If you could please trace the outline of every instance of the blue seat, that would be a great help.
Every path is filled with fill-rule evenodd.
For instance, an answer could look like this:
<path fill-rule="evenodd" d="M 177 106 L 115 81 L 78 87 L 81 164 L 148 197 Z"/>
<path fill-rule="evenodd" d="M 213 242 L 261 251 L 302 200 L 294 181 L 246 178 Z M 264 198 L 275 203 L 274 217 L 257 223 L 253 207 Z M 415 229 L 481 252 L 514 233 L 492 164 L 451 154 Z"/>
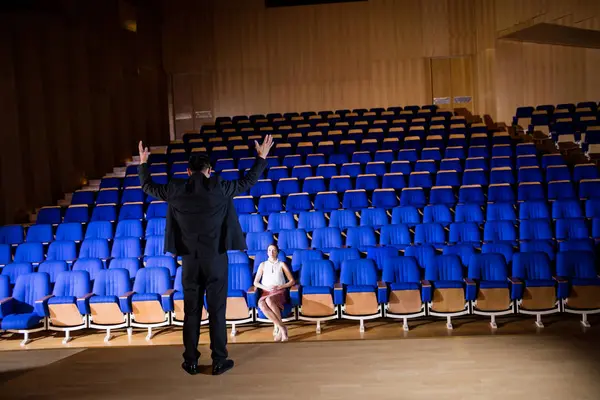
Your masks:
<path fill-rule="evenodd" d="M 555 237 L 552 232 L 552 228 L 549 220 L 543 219 L 536 219 L 534 220 L 525 220 L 521 221 L 519 229 L 519 236 L 521 241 L 528 240 L 551 240 Z"/>
<path fill-rule="evenodd" d="M 282 200 L 280 195 L 274 194 L 276 195 L 264 195 L 259 198 L 258 207 L 258 211 L 260 215 L 267 216 L 273 213 L 278 213 L 283 211 L 283 207 Z"/>
<path fill-rule="evenodd" d="M 24 274 L 18 277 L 11 297 L 4 301 L 0 310 L 0 329 L 15 332 L 24 333 L 25 336 L 20 345 L 26 345 L 29 341 L 29 333 L 40 331 L 45 329 L 45 311 L 43 305 L 43 299 L 50 294 L 50 280 L 48 274 L 41 272 Z"/>
<path fill-rule="evenodd" d="M 311 247 L 322 251 L 328 253 L 335 248 L 340 248 L 343 246 L 341 232 L 339 228 L 331 227 L 325 228 L 319 228 L 314 230 L 312 238 Z"/>
<path fill-rule="evenodd" d="M 467 279 L 467 300 L 471 301 L 473 313 L 477 315 L 485 315 L 491 318 L 490 324 L 493 329 L 498 328 L 495 320 L 496 316 L 507 315 L 513 314 L 515 310 L 514 303 L 509 286 L 507 265 L 503 256 L 499 254 L 489 253 L 491 254 L 478 254 L 471 257 L 468 267 Z"/>
<path fill-rule="evenodd" d="M 347 247 L 356 248 L 362 252 L 366 252 L 368 247 L 377 245 L 377 241 L 372 227 L 368 226 L 359 226 L 357 227 L 349 227 L 347 230 L 346 245 Z"/>
<path fill-rule="evenodd" d="M 88 273 L 89 279 L 93 281 L 98 273 L 104 269 L 103 263 L 100 259 L 92 258 L 88 259 L 80 258 L 74 263 L 72 270 L 75 271 L 84 271 Z"/>
<path fill-rule="evenodd" d="M 585 199 L 600 198 L 600 179 L 582 179 L 579 184 L 579 199 Z"/>
<path fill-rule="evenodd" d="M 542 155 L 542 168 L 547 169 L 550 167 L 555 166 L 566 166 L 566 163 L 562 155 L 558 153 L 553 153 L 555 154 L 546 154 Z"/>
<path fill-rule="evenodd" d="M 120 194 L 118 189 L 101 189 L 98 193 L 96 200 L 96 205 L 119 204 L 120 202 Z"/>
<path fill-rule="evenodd" d="M 436 164 L 437 163 L 433 160 L 425 159 L 421 159 L 416 162 L 414 172 L 427 172 L 431 174 L 436 174 L 438 170 Z"/>
<path fill-rule="evenodd" d="M 406 224 L 393 224 L 381 227 L 380 240 L 380 245 L 393 247 L 402 250 L 411 245 L 412 241 L 411 240 L 410 232 Z"/>
<path fill-rule="evenodd" d="M 489 158 L 490 156 L 489 151 L 487 146 L 483 145 L 478 145 L 474 146 L 470 146 L 468 149 L 468 158 L 478 157 Z"/>
<path fill-rule="evenodd" d="M 484 226 L 484 242 L 509 242 L 514 243 L 517 239 L 517 235 L 515 227 L 512 221 L 487 221 Z"/>
<path fill-rule="evenodd" d="M 449 243 L 464 243 L 479 244 L 481 240 L 481 237 L 478 225 L 474 222 L 462 222 L 458 223 L 454 223 L 450 224 Z"/>
<path fill-rule="evenodd" d="M 345 192 L 343 196 L 342 208 L 357 211 L 369 207 L 369 203 L 366 191 L 363 189 L 358 189 L 356 190 L 350 190 Z M 315 209 L 317 209 L 316 202 L 315 200 Z"/>
<path fill-rule="evenodd" d="M 250 260 L 247 254 L 242 251 L 236 250 L 229 250 L 231 251 L 227 251 L 228 262 L 233 264 L 244 263 L 249 264 Z"/>
<path fill-rule="evenodd" d="M 523 202 L 519 204 L 519 220 L 540 219 L 550 219 L 550 214 L 547 202 L 544 199 L 539 201 L 531 201 Z"/>
<path fill-rule="evenodd" d="M 273 167 L 268 170 L 267 175 L 267 179 L 269 179 L 273 181 L 277 181 L 284 178 L 289 178 L 289 171 L 287 167 L 280 166 L 278 167 Z"/>
<path fill-rule="evenodd" d="M 450 187 L 460 187 L 461 183 L 460 173 L 454 170 L 450 171 L 445 171 L 441 170 L 436 174 L 436 178 L 435 185 L 439 187 L 449 186 Z"/>
<path fill-rule="evenodd" d="M 82 224 L 76 222 L 74 223 L 63 223 L 58 226 L 56 232 L 56 241 L 71 241 L 78 242 L 82 241 L 84 237 Z"/>
<path fill-rule="evenodd" d="M 96 221 L 90 223 L 87 227 L 85 235 L 85 239 L 102 239 L 113 240 L 114 236 L 112 225 L 109 221 Z"/>
<path fill-rule="evenodd" d="M 253 309 L 256 308 L 258 299 L 255 293 L 249 293 L 252 286 L 252 275 L 248 264 L 228 264 L 228 271 L 227 307 L 226 316 L 226 323 L 232 326 L 232 334 L 236 335 L 236 325 L 254 321 Z"/>
<path fill-rule="evenodd" d="M 237 196 L 233 198 L 234 207 L 238 214 L 250 214 L 256 212 L 256 206 L 252 196 Z"/>
<path fill-rule="evenodd" d="M 546 182 L 557 181 L 571 181 L 571 176 L 569 168 L 565 164 L 560 166 L 549 166 L 546 170 Z"/>
<path fill-rule="evenodd" d="M 54 240 L 54 236 L 53 229 L 52 225 L 48 224 L 37 224 L 32 226 L 28 228 L 26 238 L 26 242 L 33 243 L 42 243 L 46 244 Z"/>
<path fill-rule="evenodd" d="M 592 199 L 585 201 L 585 216 L 588 218 L 600 218 L 600 199 Z"/>
<path fill-rule="evenodd" d="M 463 173 L 462 186 L 475 185 L 480 185 L 484 186 L 488 185 L 488 181 L 486 173 L 483 169 L 466 169 Z"/>
<path fill-rule="evenodd" d="M 492 152 L 491 156 L 494 157 L 513 157 L 513 151 L 510 145 L 506 144 L 500 144 L 492 146 Z"/>
<path fill-rule="evenodd" d="M 108 241 L 105 239 L 85 239 L 82 244 L 79 253 L 79 258 L 96 258 L 104 260 L 108 259 L 110 257 L 110 253 Z"/>
<path fill-rule="evenodd" d="M 538 183 L 519 183 L 518 188 L 518 201 L 520 202 L 541 200 L 545 200 L 546 198 L 543 187 L 542 187 L 541 183 L 537 182 Z"/>
<path fill-rule="evenodd" d="M 156 218 L 166 218 L 166 217 L 168 206 L 166 202 L 158 201 L 149 204 L 146 214 L 146 219 L 151 220 L 149 219 Z"/>
<path fill-rule="evenodd" d="M 374 207 L 379 208 L 387 209 L 391 209 L 399 205 L 399 201 L 394 189 L 377 189 L 373 192 L 372 199 L 372 203 Z"/>
<path fill-rule="evenodd" d="M 461 145 L 462 146 L 451 146 L 449 145 L 446 149 L 444 158 L 449 159 L 458 159 L 463 160 L 466 158 L 465 151 L 465 147 Z"/>
<path fill-rule="evenodd" d="M 274 194 L 273 189 L 273 183 L 271 179 L 262 179 L 257 181 L 257 182 L 250 190 L 250 195 L 253 197 L 260 197 L 264 195 L 270 195 Z"/>
<path fill-rule="evenodd" d="M 483 211 L 480 205 L 476 204 L 457 204 L 455 211 L 455 222 L 473 222 L 481 224 L 484 222 L 484 218 Z"/>
<path fill-rule="evenodd" d="M 276 194 L 283 196 L 287 196 L 293 193 L 300 193 L 300 186 L 298 178 L 285 178 L 280 180 L 277 184 L 276 190 Z"/>
<path fill-rule="evenodd" d="M 488 203 L 486 220 L 491 221 L 504 220 L 516 222 L 517 219 L 516 216 L 514 205 L 513 203 L 493 203 L 489 204 Z"/>
<path fill-rule="evenodd" d="M 105 338 L 105 342 L 109 341 L 111 336 L 110 333 L 111 329 L 128 327 L 129 323 L 128 315 L 132 310 L 126 296 L 131 289 L 131 283 L 128 270 L 120 268 L 113 268 L 115 269 L 103 270 L 97 273 L 90 296 L 86 300 L 90 316 L 89 327 L 95 329 L 104 330 L 108 333 Z"/>
<path fill-rule="evenodd" d="M 536 166 L 531 166 L 527 167 L 522 167 L 518 169 L 518 181 L 521 183 L 534 182 L 543 182 L 544 180 L 541 168 Z"/>
<path fill-rule="evenodd" d="M 488 190 L 488 203 L 514 203 L 516 199 L 515 198 L 514 192 L 510 184 L 505 183 L 503 184 L 493 184 L 489 185 Z"/>
<path fill-rule="evenodd" d="M 89 214 L 89 210 L 88 205 L 72 205 L 67 208 L 64 218 L 63 223 L 87 223 L 90 217 Z"/>
<path fill-rule="evenodd" d="M 587 319 L 587 315 L 593 313 L 598 313 L 600 309 L 600 304 L 597 293 L 600 287 L 600 279 L 598 276 L 595 257 L 593 252 L 587 251 L 567 251 L 557 253 L 556 270 L 558 277 L 558 296 L 561 300 L 563 310 L 568 313 L 578 314 L 582 315 L 581 324 L 585 327 L 591 327 Z"/>
<path fill-rule="evenodd" d="M 29 263 L 20 262 L 16 262 L 11 264 L 7 265 L 1 270 L 0 274 L 4 276 L 8 276 L 11 285 L 15 285 L 17 280 L 19 276 L 27 274 L 34 272 L 33 266 Z"/>
<path fill-rule="evenodd" d="M 340 173 L 342 175 L 348 175 L 353 178 L 355 178 L 362 174 L 363 172 L 361 164 L 357 163 L 344 163 L 341 168 Z"/>
<path fill-rule="evenodd" d="M 294 177 L 294 168 L 303 164 L 303 157 L 300 155 L 288 155 L 283 158 L 282 166 L 289 167 L 287 168 L 292 168 L 292 176 Z"/>
<path fill-rule="evenodd" d="M 560 311 L 560 304 L 557 298 L 556 289 L 556 284 L 553 279 L 550 261 L 546 253 L 540 252 L 535 252 L 531 253 L 515 253 L 513 258 L 512 297 L 518 299 L 517 306 L 517 311 L 522 314 L 532 315 L 536 315 L 536 326 L 543 327 L 541 315 L 545 314 L 556 313 Z"/>
<path fill-rule="evenodd" d="M 594 239 L 573 239 L 571 240 L 567 240 L 559 242 L 559 252 L 568 251 L 589 251 L 593 252 L 595 248 Z"/>
<path fill-rule="evenodd" d="M 74 192 L 72 197 L 71 200 L 71 205 L 90 205 L 95 203 L 95 192 L 93 191 L 79 190 Z"/>
<path fill-rule="evenodd" d="M 164 235 L 166 227 L 166 218 L 153 218 L 148 221 L 146 226 L 145 235 L 146 237 L 151 236 Z"/>
<path fill-rule="evenodd" d="M 539 161 L 536 155 L 521 155 L 516 157 L 516 167 L 518 171 L 520 168 L 531 167 L 539 167 Z"/>
<path fill-rule="evenodd" d="M 164 245 L 165 238 L 161 235 L 162 236 L 150 236 L 146 238 L 146 242 L 144 250 L 144 256 L 147 257 L 157 256 L 161 256 L 165 254 Z"/>
<path fill-rule="evenodd" d="M 437 223 L 425 223 L 416 226 L 415 233 L 414 244 L 429 244 L 433 245 L 437 247 L 441 247 L 446 242 L 444 229 L 442 225 Z"/>
<path fill-rule="evenodd" d="M 291 265 L 292 271 L 295 273 L 301 270 L 302 266 L 309 260 L 324 260 L 324 254 L 320 250 L 303 249 L 299 250 L 296 250 L 293 252 Z"/>
<path fill-rule="evenodd" d="M 113 222 L 117 220 L 117 210 L 115 205 L 110 204 L 106 205 L 99 205 L 94 208 L 92 213 L 91 222 L 100 221 L 106 221 Z"/>
<path fill-rule="evenodd" d="M 8 244 L 0 244 L 0 266 L 3 266 L 10 263 L 12 260 L 12 253 L 11 246 Z"/>
<path fill-rule="evenodd" d="M 504 183 L 513 184 L 516 182 L 515 181 L 512 169 L 508 167 L 504 167 L 502 168 L 492 168 L 490 175 L 490 184 L 500 184 Z"/>
<path fill-rule="evenodd" d="M 357 176 L 356 181 L 356 189 L 361 190 L 365 190 L 371 192 L 381 187 L 378 176 L 374 174 L 362 174 Z"/>
<path fill-rule="evenodd" d="M 343 192 L 354 189 L 350 176 L 335 176 L 330 179 L 329 189 L 330 191 L 339 192 Z"/>
<path fill-rule="evenodd" d="M 433 186 L 433 182 L 431 173 L 427 172 L 412 172 L 409 176 L 409 188 L 430 188 Z"/>
<path fill-rule="evenodd" d="M 591 236 L 587 225 L 585 219 L 581 218 L 569 218 L 567 219 L 556 219 L 556 239 L 559 240 L 587 239 Z"/>
<path fill-rule="evenodd" d="M 368 151 L 357 151 L 352 154 L 351 161 L 353 163 L 358 163 L 365 164 L 372 161 L 371 153 Z"/>
<path fill-rule="evenodd" d="M 254 232 L 261 232 L 265 231 L 265 226 L 264 221 L 262 216 L 258 214 L 239 214 L 239 220 L 243 233 Z M 276 213 L 272 215 L 277 215 Z M 162 232 L 164 233 L 164 229 Z"/>
<path fill-rule="evenodd" d="M 552 242 L 547 240 L 533 240 L 529 241 L 522 241 L 520 244 L 520 252 L 542 252 L 546 253 L 551 261 L 554 261 L 555 255 L 555 250 Z"/>
<path fill-rule="evenodd" d="M 18 246 L 14 258 L 14 263 L 31 263 L 36 264 L 44 261 L 44 246 L 40 243 L 23 243 Z"/>
<path fill-rule="evenodd" d="M 512 244 L 508 243 L 486 243 L 482 245 L 481 253 L 484 254 L 495 253 L 503 255 L 505 261 L 507 265 L 512 263 L 514 250 Z"/>
<path fill-rule="evenodd" d="M 19 225 L 7 225 L 5 226 L 0 226 L 0 244 L 17 245 L 23 243 L 24 239 L 24 231 L 23 226 Z"/>
<path fill-rule="evenodd" d="M 280 213 L 274 213 L 269 215 L 268 220 L 267 230 L 268 230 L 274 233 L 278 233 L 283 230 L 291 230 L 296 229 L 296 226 L 293 214 L 288 212 L 284 212 Z M 261 231 L 265 229 L 263 229 L 255 231 Z"/>
<path fill-rule="evenodd" d="M 132 237 L 140 239 L 144 236 L 144 232 L 141 220 L 123 220 L 118 223 L 116 231 L 115 238 L 121 238 Z"/>
<path fill-rule="evenodd" d="M 465 172 L 468 170 L 478 170 L 489 171 L 489 168 L 487 159 L 483 157 L 474 157 L 472 158 L 470 157 L 465 160 Z"/>
<path fill-rule="evenodd" d="M 336 303 L 343 304 L 342 311 L 342 318 L 351 319 L 360 321 L 360 330 L 364 332 L 364 320 L 381 317 L 381 308 L 380 303 L 385 300 L 382 295 L 378 297 L 377 271 L 373 261 L 369 259 L 352 259 L 343 261 L 341 266 L 340 279 L 341 287 L 336 287 L 334 293 L 336 299 Z M 387 288 L 383 285 L 382 292 L 386 292 Z"/>
<path fill-rule="evenodd" d="M 152 331 L 153 327 L 166 326 L 170 324 L 170 314 L 173 310 L 173 291 L 168 291 L 172 288 L 170 272 L 167 268 L 159 267 L 154 268 L 142 268 L 137 273 L 133 287 L 133 293 L 130 299 L 132 312 L 130 325 L 133 327 L 143 328 L 147 328 L 149 332 L 147 338 L 148 341 L 152 336 Z"/>
<path fill-rule="evenodd" d="M 375 153 L 374 160 L 375 161 L 382 161 L 386 163 L 391 164 L 395 159 L 394 151 L 392 150 L 379 150 Z"/>
<path fill-rule="evenodd" d="M 400 172 L 391 172 L 393 173 L 388 173 L 383 176 L 382 183 L 382 189 L 389 189 L 400 190 L 406 187 L 406 183 L 405 181 L 404 174 Z"/>
<path fill-rule="evenodd" d="M 440 172 L 442 171 L 446 171 L 455 172 L 459 173 L 463 171 L 463 168 L 461 162 L 459 158 L 445 158 L 440 161 L 440 169 L 439 167 Z"/>
<path fill-rule="evenodd" d="M 458 204 L 475 204 L 482 205 L 486 202 L 482 187 L 479 185 L 468 185 L 459 187 L 459 197 Z"/>
<path fill-rule="evenodd" d="M 384 312 L 386 317 L 403 319 L 403 328 L 406 332 L 409 329 L 407 319 L 425 315 L 425 305 L 422 299 L 420 273 L 415 257 L 403 256 L 405 257 L 389 257 L 385 259 L 383 266 L 382 280 L 387 285 L 384 302 L 385 304 Z"/>
<path fill-rule="evenodd" d="M 314 209 L 318 211 L 330 212 L 336 210 L 340 208 L 340 203 L 337 192 L 318 192 L 315 198 L 314 205 Z"/>
<path fill-rule="evenodd" d="M 361 213 L 360 226 L 370 226 L 378 229 L 385 225 L 387 225 L 389 222 L 388 216 L 385 210 L 381 208 L 369 208 L 367 209 L 363 209 Z"/>
<path fill-rule="evenodd" d="M 121 199 L 121 204 L 132 203 L 144 203 L 145 199 L 145 196 L 143 192 L 140 188 L 128 188 L 124 190 L 123 191 Z"/>
<path fill-rule="evenodd" d="M 265 251 L 274 241 L 272 233 L 268 232 L 251 232 L 246 234 L 246 242 L 248 249 L 247 251 L 248 255 L 256 255 L 257 253 Z"/>
<path fill-rule="evenodd" d="M 304 181 L 302 191 L 309 194 L 316 194 L 322 192 L 326 192 L 327 190 L 323 176 L 316 176 L 314 177 L 307 177 Z"/>
<path fill-rule="evenodd" d="M 576 199 L 571 199 L 569 200 L 557 200 L 552 203 L 552 219 L 573 218 L 580 218 L 584 217 L 580 201 Z"/>
<path fill-rule="evenodd" d="M 102 178 L 100 185 L 100 189 L 120 189 L 121 187 L 121 181 L 120 179 L 115 177 L 110 177 L 112 178 Z"/>
<path fill-rule="evenodd" d="M 392 224 L 405 224 L 410 227 L 413 227 L 421 223 L 421 216 L 419 212 L 415 206 L 400 206 L 402 207 L 397 207 L 392 210 Z"/>
<path fill-rule="evenodd" d="M 428 283 L 424 283 L 423 294 L 424 301 L 427 303 L 428 314 L 433 316 L 444 317 L 447 319 L 447 328 L 452 329 L 451 317 L 456 316 L 465 315 L 469 313 L 469 303 L 466 298 L 463 268 L 459 257 L 455 255 L 442 255 L 435 256 L 433 262 L 425 266 L 425 278 Z"/>
<path fill-rule="evenodd" d="M 505 167 L 512 168 L 514 167 L 513 160 L 511 157 L 502 156 L 504 157 L 497 156 L 495 156 L 491 158 L 490 164 L 490 168 L 503 168 Z"/>
<path fill-rule="evenodd" d="M 45 224 L 56 225 L 62 222 L 62 213 L 60 207 L 44 207 L 39 210 L 36 221 L 36 224 Z"/>
<path fill-rule="evenodd" d="M 306 164 L 311 166 L 314 167 L 318 167 L 319 165 L 326 164 L 326 159 L 324 154 L 310 154 L 306 156 Z M 335 163 L 330 160 L 329 163 L 332 164 L 338 164 L 336 163 Z"/>
<path fill-rule="evenodd" d="M 334 299 L 334 289 L 336 278 L 334 265 L 330 260 L 318 259 L 307 259 L 302 264 L 300 275 L 300 291 L 293 288 L 290 292 L 290 296 L 292 304 L 299 307 L 299 313 L 298 317 L 300 320 L 317 321 L 317 333 L 320 333 L 320 322 L 339 318 L 339 305 L 341 305 L 340 296 Z"/>
<path fill-rule="evenodd" d="M 141 246 L 138 238 L 127 237 L 125 238 L 116 238 L 114 241 L 111 252 L 111 258 L 138 258 L 142 256 Z"/>
<path fill-rule="evenodd" d="M 571 181 L 553 181 L 548 183 L 548 200 L 574 199 L 578 198 L 574 187 Z"/>
<path fill-rule="evenodd" d="M 579 182 L 582 180 L 592 180 L 600 178 L 600 174 L 598 168 L 595 164 L 580 164 L 574 166 L 573 171 L 573 179 L 575 182 Z"/>
<path fill-rule="evenodd" d="M 281 250 L 287 253 L 292 254 L 296 250 L 309 249 L 309 243 L 306 231 L 299 229 L 292 228 L 292 229 L 280 231 L 278 237 L 278 245 Z"/>
<path fill-rule="evenodd" d="M 143 204 L 141 203 L 129 203 L 122 206 L 119 213 L 119 221 L 130 220 L 140 220 L 140 221 L 144 219 Z"/>
<path fill-rule="evenodd" d="M 410 187 L 412 188 L 406 188 L 402 189 L 400 199 L 400 204 L 402 207 L 407 206 L 413 206 L 418 208 L 422 208 L 427 204 L 426 200 L 425 193 L 422 188 Z"/>
<path fill-rule="evenodd" d="M 51 261 L 54 260 L 64 261 L 71 262 L 77 259 L 77 252 L 76 243 L 72 241 L 56 241 L 51 243 L 48 249 L 48 253 L 46 259 Z"/>
<path fill-rule="evenodd" d="M 308 193 L 299 193 L 295 194 L 290 194 L 286 200 L 286 212 L 299 213 L 311 210 L 312 206 L 309 195 Z"/>
<path fill-rule="evenodd" d="M 431 188 L 429 202 L 432 205 L 441 205 L 451 207 L 456 203 L 456 200 L 452 188 L 449 186 L 435 186 Z"/>
<path fill-rule="evenodd" d="M 393 161 L 390 167 L 390 173 L 400 173 L 404 175 L 409 175 L 413 172 L 411 164 L 409 161 Z"/>
<path fill-rule="evenodd" d="M 303 211 L 299 214 L 298 221 L 298 229 L 302 229 L 307 232 L 311 232 L 316 229 L 326 227 L 326 223 L 325 216 L 323 212 L 316 211 L 310 212 Z"/>
<path fill-rule="evenodd" d="M 475 253 L 474 244 L 470 243 L 456 243 L 456 244 L 445 246 L 443 250 L 443 255 L 457 255 L 460 259 L 461 263 L 463 267 L 467 267 L 469 265 L 470 259 Z"/>
<path fill-rule="evenodd" d="M 516 147 L 516 154 L 517 156 L 522 155 L 536 155 L 537 151 L 534 143 L 518 143 Z"/>
<path fill-rule="evenodd" d="M 171 277 L 175 277 L 177 267 L 175 260 L 172 256 L 158 254 L 160 255 L 156 255 L 148 256 L 145 261 L 145 268 L 152 268 L 163 267 L 168 269 Z"/>
<path fill-rule="evenodd" d="M 438 223 L 444 226 L 449 226 L 453 218 L 449 208 L 446 205 L 438 204 L 436 205 L 429 205 L 424 208 L 423 221 L 425 223 Z"/>

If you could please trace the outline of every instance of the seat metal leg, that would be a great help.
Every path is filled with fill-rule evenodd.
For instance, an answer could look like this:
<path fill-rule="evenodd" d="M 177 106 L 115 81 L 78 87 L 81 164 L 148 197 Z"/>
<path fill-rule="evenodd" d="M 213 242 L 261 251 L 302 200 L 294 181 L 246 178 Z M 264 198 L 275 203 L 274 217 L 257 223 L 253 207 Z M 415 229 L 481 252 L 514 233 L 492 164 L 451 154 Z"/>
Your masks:
<path fill-rule="evenodd" d="M 71 339 L 70 335 L 70 331 L 68 330 L 66 331 L 65 332 L 65 336 L 62 342 L 62 344 L 67 344 Z"/>
<path fill-rule="evenodd" d="M 109 342 L 112 336 L 109 328 L 108 330 L 107 328 L 106 332 L 106 336 L 104 338 L 104 342 L 107 343 Z"/>
<path fill-rule="evenodd" d="M 403 318 L 403 330 L 406 332 L 410 331 L 409 330 L 409 326 L 407 320 L 407 318 Z"/>
<path fill-rule="evenodd" d="M 582 326 L 586 328 L 590 328 L 591 326 L 589 322 L 588 323 L 588 318 L 586 313 L 585 312 L 582 316 L 582 318 L 581 322 Z"/>
<path fill-rule="evenodd" d="M 20 342 L 20 346 L 24 346 L 28 344 L 30 341 L 29 336 L 29 332 L 25 332 L 23 341 Z"/>
<path fill-rule="evenodd" d="M 232 337 L 235 337 L 237 333 L 236 327 L 235 323 L 233 324 L 232 325 L 230 336 Z"/>
<path fill-rule="evenodd" d="M 316 334 L 320 334 L 321 332 L 321 322 L 319 321 L 317 321 L 316 328 Z"/>
<path fill-rule="evenodd" d="M 145 339 L 148 341 L 152 339 L 153 334 L 152 329 L 151 327 L 148 327 L 148 334 L 147 334 Z"/>
<path fill-rule="evenodd" d="M 494 315 L 491 316 L 490 327 L 493 329 L 497 329 L 496 316 Z"/>
<path fill-rule="evenodd" d="M 449 316 L 447 316 L 447 321 L 446 326 L 448 330 L 452 330 L 453 328 L 452 322 L 451 321 L 451 317 Z"/>
<path fill-rule="evenodd" d="M 536 320 L 535 324 L 537 328 L 544 328 L 544 325 L 541 319 L 541 314 L 536 314 Z"/>

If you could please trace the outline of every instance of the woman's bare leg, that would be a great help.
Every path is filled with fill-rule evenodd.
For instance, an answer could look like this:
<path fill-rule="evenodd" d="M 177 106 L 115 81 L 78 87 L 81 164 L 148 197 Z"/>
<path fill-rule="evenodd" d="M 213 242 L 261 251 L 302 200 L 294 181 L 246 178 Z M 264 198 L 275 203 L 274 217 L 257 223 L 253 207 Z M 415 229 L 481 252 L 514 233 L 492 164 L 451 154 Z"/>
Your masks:
<path fill-rule="evenodd" d="M 274 323 L 274 325 L 278 327 L 279 328 L 279 332 L 281 332 L 281 321 L 278 314 L 273 311 L 267 303 L 268 302 L 264 300 L 259 302 L 259 307 L 261 310 L 270 321 Z M 281 336 L 278 333 L 277 337 Z"/>

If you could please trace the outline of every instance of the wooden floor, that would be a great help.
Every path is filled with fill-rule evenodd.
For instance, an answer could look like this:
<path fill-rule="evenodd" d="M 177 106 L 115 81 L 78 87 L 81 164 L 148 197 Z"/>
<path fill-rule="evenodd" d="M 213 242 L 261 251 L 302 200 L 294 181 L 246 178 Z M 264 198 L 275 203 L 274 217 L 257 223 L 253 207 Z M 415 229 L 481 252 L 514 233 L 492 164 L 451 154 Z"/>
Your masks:
<path fill-rule="evenodd" d="M 296 397 L 302 399 L 474 399 L 541 399 L 598 400 L 600 392 L 600 335 L 596 333 L 499 335 L 463 336 L 440 338 L 416 338 L 412 340 L 381 340 L 237 344 L 230 346 L 230 355 L 236 362 L 235 368 L 222 376 L 215 377 L 208 375 L 208 368 L 203 368 L 203 374 L 191 377 L 180 369 L 181 346 L 132 346 L 124 348 L 92 348 L 75 353 L 58 361 L 2 381 L 0 398 L 9 399 L 218 399 L 278 400 Z M 209 365 L 207 346 L 202 344 L 202 364 Z M 20 354 L 50 352 L 55 350 L 39 350 Z M 0 351 L 0 357 L 15 353 Z"/>
<path fill-rule="evenodd" d="M 498 330 L 491 330 L 487 319 L 479 316 L 467 316 L 452 319 L 454 327 L 451 331 L 446 329 L 445 319 L 420 319 L 409 322 L 410 332 L 403 332 L 401 321 L 379 320 L 365 321 L 365 333 L 359 333 L 359 321 L 335 321 L 323 323 L 321 334 L 316 334 L 314 324 L 304 322 L 288 323 L 290 342 L 380 339 L 402 339 L 436 337 L 527 334 L 557 334 L 585 332 L 590 335 L 600 335 L 600 315 L 593 315 L 588 318 L 592 328 L 583 329 L 579 323 L 580 316 L 563 314 L 543 317 L 545 328 L 539 329 L 534 325 L 535 317 L 517 316 L 501 317 L 497 319 Z M 0 334 L 0 352 L 4 350 L 61 349 L 70 348 L 115 347 L 170 345 L 182 345 L 182 327 L 154 328 L 154 337 L 149 341 L 145 340 L 147 331 L 143 329 L 135 329 L 130 340 L 123 329 L 112 332 L 113 338 L 108 343 L 104 342 L 104 333 L 94 330 L 72 331 L 70 343 L 62 344 L 64 333 L 51 331 L 30 334 L 31 343 L 24 347 L 19 346 L 23 335 L 4 332 Z M 267 343 L 273 341 L 271 325 L 262 325 L 238 326 L 236 337 L 229 336 L 229 343 Z M 202 326 L 200 344 L 209 344 L 208 326 Z"/>

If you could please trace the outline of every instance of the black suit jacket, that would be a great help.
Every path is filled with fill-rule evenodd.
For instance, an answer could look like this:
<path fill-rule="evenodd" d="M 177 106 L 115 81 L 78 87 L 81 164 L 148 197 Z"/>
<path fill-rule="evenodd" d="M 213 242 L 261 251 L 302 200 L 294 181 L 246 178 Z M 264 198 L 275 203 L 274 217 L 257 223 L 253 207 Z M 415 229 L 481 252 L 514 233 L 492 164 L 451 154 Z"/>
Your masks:
<path fill-rule="evenodd" d="M 217 173 L 208 178 L 200 173 L 196 173 L 186 180 L 172 179 L 165 185 L 153 183 L 147 163 L 141 164 L 138 168 L 140 181 L 143 191 L 148 195 L 168 202 L 164 251 L 177 255 L 194 255 L 198 257 L 212 257 L 224 253 L 228 250 L 243 250 L 247 249 L 246 243 L 233 202 L 233 197 L 247 191 L 256 183 L 266 167 L 267 162 L 258 156 L 253 166 L 243 178 L 235 181 L 224 181 Z"/>

